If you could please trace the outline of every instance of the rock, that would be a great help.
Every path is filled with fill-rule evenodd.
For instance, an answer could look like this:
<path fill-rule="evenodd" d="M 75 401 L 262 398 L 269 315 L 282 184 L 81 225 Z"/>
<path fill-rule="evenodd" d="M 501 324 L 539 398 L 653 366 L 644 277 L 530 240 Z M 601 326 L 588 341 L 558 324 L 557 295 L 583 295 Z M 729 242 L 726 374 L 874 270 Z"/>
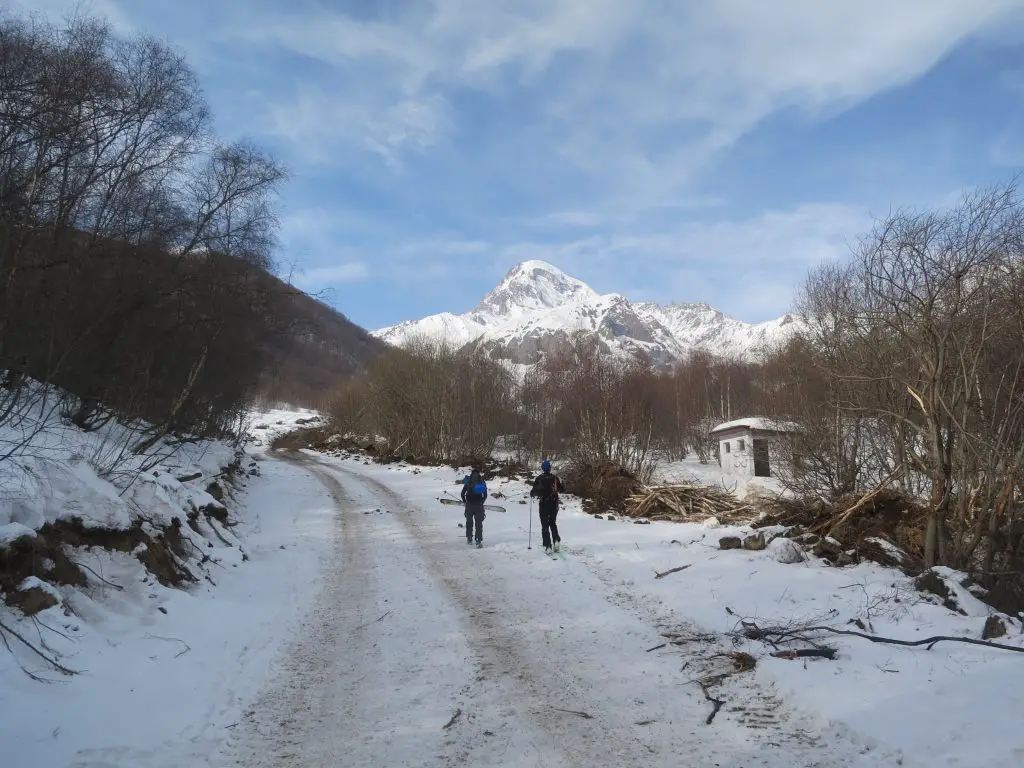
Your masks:
<path fill-rule="evenodd" d="M 794 541 L 787 538 L 776 538 L 768 544 L 767 549 L 768 555 L 777 562 L 785 564 L 793 564 L 805 561 L 806 557 L 801 547 Z"/>
<path fill-rule="evenodd" d="M 967 615 L 957 602 L 956 596 L 942 577 L 933 570 L 928 570 L 919 575 L 915 580 L 915 586 L 920 592 L 937 596 L 942 600 L 942 604 L 948 609 L 962 615 Z"/>
<path fill-rule="evenodd" d="M 593 516 L 595 519 L 599 519 L 603 520 L 604 518 L 604 516 L 599 514 L 597 514 Z"/>
<path fill-rule="evenodd" d="M 982 634 L 982 640 L 988 640 L 1005 636 L 1007 633 L 1007 628 L 1001 619 L 997 616 L 989 616 L 985 622 Z"/>
<path fill-rule="evenodd" d="M 25 616 L 31 616 L 49 608 L 56 606 L 59 602 L 57 598 L 49 592 L 37 586 L 33 586 L 23 589 L 14 590 L 7 600 L 8 603 L 19 608 Z"/>
<path fill-rule="evenodd" d="M 760 533 L 747 537 L 742 541 L 742 546 L 745 550 L 754 551 L 760 551 L 766 549 L 766 543 L 764 535 Z"/>
<path fill-rule="evenodd" d="M 857 556 L 860 561 L 868 560 L 887 567 L 900 568 L 906 559 L 906 555 L 896 547 L 883 539 L 873 538 L 866 538 L 858 545 Z"/>
<path fill-rule="evenodd" d="M 223 503 L 225 496 L 224 490 L 218 482 L 214 481 L 209 484 L 205 491 L 217 501 Z"/>
<path fill-rule="evenodd" d="M 742 541 L 739 537 L 733 536 L 729 536 L 723 537 L 719 540 L 719 545 L 721 550 L 738 549 L 742 547 Z"/>
<path fill-rule="evenodd" d="M 720 528 L 722 524 L 717 517 L 710 517 L 702 523 L 703 527 L 707 529 L 715 529 Z"/>
<path fill-rule="evenodd" d="M 843 552 L 840 545 L 834 543 L 827 539 L 821 539 L 814 547 L 812 551 L 814 556 L 834 562 Z"/>
<path fill-rule="evenodd" d="M 647 520 L 634 520 L 634 524 L 643 525 L 649 525 L 651 521 Z"/>

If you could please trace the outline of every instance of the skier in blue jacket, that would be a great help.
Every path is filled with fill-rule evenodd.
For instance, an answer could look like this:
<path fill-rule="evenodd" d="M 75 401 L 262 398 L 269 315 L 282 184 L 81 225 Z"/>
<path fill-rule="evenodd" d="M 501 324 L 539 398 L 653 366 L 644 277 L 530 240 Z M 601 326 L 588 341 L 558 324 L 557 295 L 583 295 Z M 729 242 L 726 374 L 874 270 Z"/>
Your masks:
<path fill-rule="evenodd" d="M 464 481 L 461 498 L 465 505 L 466 532 L 467 544 L 474 544 L 474 520 L 475 522 L 475 542 L 477 547 L 482 547 L 482 524 L 485 517 L 484 504 L 488 495 L 487 487 L 479 469 L 474 469 L 471 474 Z"/>

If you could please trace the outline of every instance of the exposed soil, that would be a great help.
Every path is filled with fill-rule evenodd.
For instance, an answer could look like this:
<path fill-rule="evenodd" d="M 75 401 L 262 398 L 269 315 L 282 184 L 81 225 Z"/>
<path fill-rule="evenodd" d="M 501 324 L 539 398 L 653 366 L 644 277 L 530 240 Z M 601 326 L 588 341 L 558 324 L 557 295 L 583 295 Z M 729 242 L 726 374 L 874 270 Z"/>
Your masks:
<path fill-rule="evenodd" d="M 73 518 L 43 525 L 36 536 L 22 536 L 0 550 L 0 590 L 8 604 L 22 608 L 27 614 L 50 607 L 45 599 L 29 595 L 33 590 L 23 592 L 18 589 L 26 578 L 33 576 L 52 584 L 84 587 L 88 585 L 88 574 L 73 560 L 73 550 L 99 547 L 109 551 L 132 552 L 141 547 L 136 555 L 142 564 L 165 586 L 174 587 L 196 581 L 196 577 L 183 562 L 187 554 L 188 544 L 181 534 L 181 521 L 175 517 L 171 526 L 154 537 L 146 533 L 139 522 L 128 529 L 110 529 L 85 527 L 80 519 Z"/>

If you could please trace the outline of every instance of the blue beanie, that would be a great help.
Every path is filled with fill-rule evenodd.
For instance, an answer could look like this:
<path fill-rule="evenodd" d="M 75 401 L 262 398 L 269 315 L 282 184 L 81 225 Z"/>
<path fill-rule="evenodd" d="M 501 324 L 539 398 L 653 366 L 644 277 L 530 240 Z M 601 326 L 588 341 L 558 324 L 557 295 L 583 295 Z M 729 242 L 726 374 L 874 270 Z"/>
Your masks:
<path fill-rule="evenodd" d="M 542 463 L 541 467 L 544 472 L 549 471 L 551 467 L 551 463 L 550 461 L 545 459 Z"/>

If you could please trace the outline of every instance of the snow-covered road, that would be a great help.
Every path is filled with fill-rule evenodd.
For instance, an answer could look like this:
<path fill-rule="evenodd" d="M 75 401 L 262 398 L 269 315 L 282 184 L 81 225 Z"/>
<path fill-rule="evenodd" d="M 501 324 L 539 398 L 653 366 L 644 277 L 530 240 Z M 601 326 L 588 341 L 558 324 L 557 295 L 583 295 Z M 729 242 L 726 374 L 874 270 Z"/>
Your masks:
<path fill-rule="evenodd" d="M 358 463 L 330 461 L 305 453 L 284 458 L 308 469 L 327 487 L 337 506 L 337 545 L 320 583 L 313 610 L 299 628 L 276 675 L 233 732 L 228 761 L 247 766 L 714 766 L 733 768 L 757 766 L 867 766 L 912 765 L 908 760 L 874 749 L 817 718 L 785 707 L 751 675 L 733 676 L 722 689 L 728 702 L 711 725 L 704 724 L 712 708 L 693 679 L 706 674 L 715 657 L 703 644 L 695 644 L 692 657 L 644 652 L 662 642 L 660 629 L 685 627 L 685 621 L 644 603 L 587 559 L 571 553 L 561 562 L 507 543 L 478 550 L 466 546 L 453 517 L 427 513 L 386 483 L 387 478 Z M 485 530 L 515 531 L 512 516 L 489 512 Z M 717 659 L 717 669 L 729 669 L 728 660 Z"/>

